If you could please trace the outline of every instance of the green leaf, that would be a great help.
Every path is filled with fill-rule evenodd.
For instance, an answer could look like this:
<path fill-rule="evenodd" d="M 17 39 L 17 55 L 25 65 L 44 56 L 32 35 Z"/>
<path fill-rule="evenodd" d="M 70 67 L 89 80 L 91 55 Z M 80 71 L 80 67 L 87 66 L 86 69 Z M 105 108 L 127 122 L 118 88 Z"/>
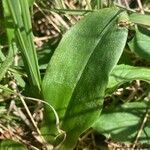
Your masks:
<path fill-rule="evenodd" d="M 33 6 L 35 0 L 28 0 L 28 4 L 29 6 Z"/>
<path fill-rule="evenodd" d="M 121 84 L 131 81 L 136 80 L 142 80 L 147 82 L 150 83 L 150 70 L 149 68 L 135 67 L 127 65 L 117 65 L 113 70 L 111 74 L 110 73 L 109 81 L 107 87 L 107 91 L 111 92 L 118 88 Z"/>
<path fill-rule="evenodd" d="M 24 87 L 25 87 L 25 83 L 26 84 L 22 77 L 19 73 L 15 72 L 12 72 L 13 75 L 19 86 Z"/>
<path fill-rule="evenodd" d="M 148 15 L 137 13 L 132 13 L 129 17 L 131 22 L 141 25 L 142 25 L 150 27 L 150 15 Z"/>
<path fill-rule="evenodd" d="M 5 57 L 2 51 L 1 44 L 0 46 L 0 63 L 5 60 Z"/>
<path fill-rule="evenodd" d="M 26 0 L 21 1 L 17 0 L 6 0 L 7 2 L 7 4 L 11 13 L 11 15 L 15 29 L 16 37 L 16 39 L 22 55 L 26 70 L 27 71 L 31 87 L 33 92 L 32 93 L 33 95 L 38 97 L 40 95 L 41 89 L 41 80 L 38 63 L 37 56 L 33 40 L 33 36 L 31 23 L 31 19 L 29 10 L 28 1 Z"/>
<path fill-rule="evenodd" d="M 119 142 L 132 143 L 135 141 L 137 134 L 140 129 L 143 122 L 144 116 L 145 118 L 146 113 L 150 113 L 149 106 L 150 105 L 145 102 L 130 102 L 132 103 L 127 103 L 115 108 L 106 110 L 103 112 L 102 113 L 99 119 L 94 123 L 93 128 L 100 133 L 104 135 L 108 138 L 108 137 L 115 141 Z M 142 132 L 139 138 L 139 141 L 141 144 L 145 144 L 144 143 L 150 146 L 150 122 L 148 121 L 147 121 L 142 130 Z"/>
<path fill-rule="evenodd" d="M 14 38 L 14 28 L 13 21 L 11 17 L 11 13 L 9 9 L 7 1 L 3 0 L 2 2 L 3 6 L 3 8 L 4 12 L 3 10 L 5 21 L 4 19 L 5 25 L 5 26 L 7 34 L 8 43 L 10 44 L 11 43 L 13 38 Z"/>
<path fill-rule="evenodd" d="M 21 144 L 11 140 L 4 140 L 0 142 L 0 149 L 3 150 L 19 150 L 17 149 L 22 150 L 27 150 L 24 145 Z"/>
<path fill-rule="evenodd" d="M 136 33 L 135 36 L 131 42 L 129 42 L 129 46 L 132 51 L 133 51 L 141 57 L 145 59 L 150 60 L 150 43 L 149 45 L 150 41 L 150 30 L 145 28 L 139 27 L 136 29 Z"/>
<path fill-rule="evenodd" d="M 7 94 L 14 94 L 15 92 L 9 88 L 0 84 L 0 89 L 1 89 L 7 92 Z"/>
<path fill-rule="evenodd" d="M 14 55 L 12 45 L 11 45 L 7 56 L 5 60 L 0 64 L 0 81 L 1 81 L 7 71 L 13 62 L 14 58 Z"/>
<path fill-rule="evenodd" d="M 89 128 L 98 117 L 102 108 L 104 92 L 106 88 L 108 80 L 109 75 L 111 71 L 118 61 L 120 57 L 125 46 L 128 32 L 126 28 L 122 28 L 118 26 L 117 20 L 120 12 L 117 8 L 105 9 L 88 14 L 84 19 L 80 21 L 66 33 L 54 53 L 49 64 L 46 74 L 43 81 L 43 91 L 44 99 L 48 102 L 54 107 L 58 114 L 61 120 L 61 126 L 62 130 L 66 131 L 67 136 L 65 141 L 61 149 L 70 149 L 73 147 L 79 136 L 82 132 Z M 54 121 L 55 119 L 50 110 L 46 108 L 47 112 L 46 117 L 47 125 L 50 129 L 49 133 L 53 134 L 55 126 Z"/>

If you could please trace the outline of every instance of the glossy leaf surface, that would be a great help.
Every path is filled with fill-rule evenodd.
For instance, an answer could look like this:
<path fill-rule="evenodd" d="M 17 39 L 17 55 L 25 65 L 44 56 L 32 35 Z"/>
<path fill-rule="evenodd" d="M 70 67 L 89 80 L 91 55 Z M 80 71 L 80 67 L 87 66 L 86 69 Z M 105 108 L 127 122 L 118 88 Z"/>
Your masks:
<path fill-rule="evenodd" d="M 61 149 L 67 149 L 72 148 L 81 133 L 90 127 L 93 123 L 98 117 L 102 108 L 104 92 L 106 88 L 108 80 L 109 75 L 111 71 L 118 61 L 120 57 L 126 42 L 128 32 L 126 28 L 119 27 L 117 22 L 120 11 L 115 8 L 105 9 L 88 14 L 85 18 L 80 21 L 66 33 L 54 53 L 49 64 L 46 74 L 43 81 L 43 91 L 44 99 L 52 105 L 58 113 L 61 120 L 61 128 L 66 132 L 67 136 L 65 141 Z M 51 127 L 50 133 L 53 133 L 55 126 L 54 121 L 55 119 L 52 112 L 47 107 L 47 126 Z"/>

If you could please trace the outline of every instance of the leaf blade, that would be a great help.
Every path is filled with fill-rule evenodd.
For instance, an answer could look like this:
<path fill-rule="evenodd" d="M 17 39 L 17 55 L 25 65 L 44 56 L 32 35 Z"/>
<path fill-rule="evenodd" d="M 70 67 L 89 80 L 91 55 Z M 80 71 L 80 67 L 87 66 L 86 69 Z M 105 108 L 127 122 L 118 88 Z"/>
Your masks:
<path fill-rule="evenodd" d="M 46 75 L 43 81 L 43 94 L 45 99 L 55 108 L 59 115 L 62 120 L 62 129 L 67 132 L 67 139 L 64 145 L 64 149 L 72 147 L 80 134 L 85 130 L 90 127 L 93 122 L 97 117 L 100 112 L 102 105 L 104 93 L 107 83 L 109 74 L 117 62 L 122 52 L 126 42 L 127 34 L 127 30 L 124 28 L 119 28 L 117 24 L 117 17 L 119 13 L 118 9 L 105 9 L 100 11 L 89 14 L 69 31 L 66 33 L 51 59 Z M 88 111 L 85 109 L 90 109 L 92 113 L 82 114 L 80 117 L 75 115 Z M 95 85 L 91 88 L 87 89 L 88 84 Z M 120 40 L 112 40 L 117 36 Z M 47 109 L 48 116 L 52 116 L 51 114 Z M 108 61 L 111 56 L 113 61 Z M 94 25 L 96 30 L 92 30 Z M 51 119 L 48 124 L 53 122 Z M 95 78 L 92 76 L 96 73 Z M 119 45 L 116 49 L 116 45 L 119 44 Z M 77 123 L 79 119 L 81 122 Z M 93 92 L 93 94 L 87 94 Z M 101 19 L 103 21 L 101 24 Z M 75 136 L 70 136 L 73 134 Z M 105 52 L 105 48 L 107 49 Z M 88 91 L 92 90 L 92 92 Z M 116 54 L 115 49 L 117 52 Z"/>
<path fill-rule="evenodd" d="M 121 84 L 135 80 L 142 80 L 147 82 L 150 83 L 150 69 L 142 67 L 137 67 L 126 65 L 117 65 L 113 70 L 111 73 L 107 87 L 107 92 L 110 91 L 112 92 L 113 91 L 121 85 Z"/>
<path fill-rule="evenodd" d="M 23 1 L 7 0 L 7 4 L 11 13 L 12 20 L 13 20 L 16 38 L 18 46 L 20 49 L 22 55 L 26 70 L 27 70 L 30 83 L 32 86 L 33 92 L 31 93 L 35 96 L 40 95 L 41 89 L 41 80 L 40 75 L 37 58 L 36 52 L 33 40 L 33 36 L 31 27 L 31 23 L 29 10 L 28 1 L 26 0 Z M 34 94 L 35 93 L 37 94 Z"/>
<path fill-rule="evenodd" d="M 131 21 L 131 22 L 141 25 L 147 26 L 150 27 L 150 15 L 148 15 L 137 13 L 133 13 L 129 16 Z"/>
<path fill-rule="evenodd" d="M 148 102 L 140 101 L 142 102 L 134 102 L 126 103 L 110 110 L 110 109 L 104 111 L 98 120 L 93 124 L 93 128 L 100 133 L 110 138 L 110 136 L 112 140 L 126 143 L 133 143 L 136 138 L 138 131 L 142 129 L 141 128 L 142 122 L 146 113 L 150 111 Z M 150 132 L 149 121 L 147 121 L 147 122 L 142 130 L 141 134 L 139 138 L 139 142 L 142 143 L 140 144 L 147 143 L 148 146 L 150 143 Z M 147 147 L 142 147 L 145 148 Z"/>
<path fill-rule="evenodd" d="M 129 46 L 132 51 L 133 51 L 139 56 L 145 59 L 150 60 L 150 43 L 149 45 L 150 41 L 150 30 L 146 29 L 147 28 L 137 27 L 136 29 L 136 33 L 134 39 L 133 37 L 132 41 L 129 42 Z"/>

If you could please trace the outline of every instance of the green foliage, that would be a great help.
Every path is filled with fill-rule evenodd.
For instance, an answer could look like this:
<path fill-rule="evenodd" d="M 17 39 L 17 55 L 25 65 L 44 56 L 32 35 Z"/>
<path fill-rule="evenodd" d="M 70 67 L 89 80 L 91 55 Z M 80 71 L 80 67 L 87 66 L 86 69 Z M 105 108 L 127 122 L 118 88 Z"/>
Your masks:
<path fill-rule="evenodd" d="M 128 28 L 133 22 L 132 30 L 136 31 L 135 35 L 129 43 L 130 49 L 144 59 L 150 60 L 150 30 L 146 27 L 150 27 L 150 16 L 137 13 L 132 13 L 128 16 L 126 12 L 115 7 L 98 10 L 92 10 L 92 8 L 97 9 L 112 5 L 111 1 L 107 1 L 107 3 L 103 0 L 86 1 L 88 10 L 68 10 L 65 6 L 63 0 L 55 1 L 57 9 L 49 10 L 65 14 L 66 19 L 68 14 L 75 15 L 83 15 L 87 13 L 77 24 L 70 28 L 68 32 L 63 37 L 55 51 L 54 48 L 49 45 L 36 52 L 35 46 L 33 40 L 33 36 L 31 22 L 30 9 L 36 0 L 2 0 L 4 20 L 5 20 L 4 27 L 6 31 L 7 40 L 1 43 L 8 43 L 8 54 L 0 49 L 0 82 L 8 70 L 9 70 L 21 88 L 25 91 L 25 95 L 30 95 L 28 92 L 32 91 L 32 97 L 42 98 L 51 105 L 49 107 L 45 106 L 44 122 L 41 128 L 42 133 L 50 143 L 60 149 L 73 149 L 79 136 L 85 131 L 91 127 L 107 137 L 110 135 L 113 140 L 124 142 L 134 142 L 142 123 L 144 116 L 149 110 L 148 102 L 132 102 L 121 105 L 111 106 L 103 110 L 103 100 L 106 95 L 111 95 L 118 87 L 127 82 L 135 80 L 141 80 L 150 83 L 150 69 L 142 67 L 135 67 L 128 65 L 117 65 L 118 62 L 132 64 L 130 56 L 125 52 L 123 53 L 126 43 L 128 35 Z M 150 125 L 148 121 L 144 127 L 139 139 L 141 143 L 145 143 L 150 147 L 150 129 Z M 13 150 L 18 149 L 25 149 L 24 146 L 9 140 L 0 142 L 0 149 L 4 150 L 9 148 Z M 15 67 L 12 65 L 16 52 L 21 52 L 25 70 L 21 73 L 19 66 Z M 0 84 L 0 89 L 5 91 L 6 95 L 16 94 L 11 88 Z M 47 70 L 41 85 L 41 77 L 44 75 L 39 73 L 45 71 L 48 64 Z M 23 80 L 22 76 L 25 76 L 29 81 L 30 85 Z M 45 8 L 44 1 L 38 1 Z M 1 16 L 0 20 L 2 23 L 3 19 Z M 101 110 L 103 114 L 100 116 Z"/>
<path fill-rule="evenodd" d="M 110 138 L 115 141 L 128 143 L 132 143 L 134 142 L 139 131 L 140 129 L 141 131 L 141 126 L 145 117 L 146 113 L 150 113 L 149 107 L 150 108 L 148 103 L 143 101 L 144 102 L 136 102 L 126 103 L 120 106 L 115 107 L 115 108 L 104 110 L 101 115 L 99 119 L 94 123 L 93 128 L 100 133 L 104 134 L 105 136 Z M 139 138 L 139 140 L 141 144 L 145 144 L 145 146 L 149 146 L 146 148 L 149 148 L 150 144 L 150 123 L 148 120 L 144 126 L 144 129 L 142 129 L 142 132 Z"/>
<path fill-rule="evenodd" d="M 34 0 L 28 0 L 28 4 L 29 6 L 33 6 L 33 3 L 36 1 Z"/>
<path fill-rule="evenodd" d="M 142 80 L 147 82 L 150 83 L 150 69 L 141 67 L 135 67 L 127 65 L 117 65 L 113 70 L 111 74 L 110 73 L 109 81 L 107 87 L 107 92 L 111 93 L 115 90 L 121 85 L 127 82 L 129 82 L 135 80 Z"/>
<path fill-rule="evenodd" d="M 14 54 L 13 56 L 14 52 L 13 54 L 13 49 L 11 46 L 8 54 L 8 55 L 4 61 L 0 64 L 0 82 L 11 65 L 14 59 Z"/>
<path fill-rule="evenodd" d="M 1 46 L 0 49 L 0 63 L 4 61 L 5 59 L 5 57 L 2 51 Z"/>
<path fill-rule="evenodd" d="M 19 150 L 17 149 L 22 150 L 27 150 L 27 148 L 24 148 L 26 147 L 21 144 L 16 142 L 15 142 L 11 140 L 4 140 L 0 142 L 0 149 L 3 150 Z"/>
<path fill-rule="evenodd" d="M 53 55 L 54 49 L 52 46 L 50 46 L 49 42 L 48 44 L 44 46 L 40 49 L 39 48 L 37 52 L 39 65 L 40 70 L 45 70 L 46 69 L 50 59 L 51 59 L 52 55 Z"/>
<path fill-rule="evenodd" d="M 41 79 L 38 66 L 37 55 L 35 50 L 35 46 L 34 46 L 32 30 L 30 16 L 29 8 L 27 0 L 21 1 L 11 0 L 7 0 L 5 1 L 7 4 L 13 21 L 15 32 L 17 43 L 22 54 L 25 67 L 28 73 L 28 75 L 32 89 L 33 93 L 31 93 L 35 96 L 40 95 L 41 85 Z"/>
<path fill-rule="evenodd" d="M 2 2 L 3 6 L 4 14 L 5 22 L 4 20 L 5 24 L 5 29 L 7 33 L 7 35 L 8 43 L 11 44 L 12 40 L 14 37 L 14 30 L 13 21 L 11 17 L 11 12 L 9 11 L 8 4 L 7 2 L 3 0 Z"/>
<path fill-rule="evenodd" d="M 13 94 L 14 94 L 14 91 L 13 91 L 7 87 L 2 85 L 0 85 L 0 89 L 4 89 L 3 90 L 8 92 L 6 93 Z"/>
<path fill-rule="evenodd" d="M 52 57 L 45 75 L 43 82 L 43 91 L 44 99 L 48 102 L 54 107 L 58 114 L 61 120 L 61 128 L 65 131 L 67 135 L 66 140 L 63 145 L 62 149 L 71 148 L 75 143 L 80 134 L 91 126 L 98 117 L 102 108 L 104 93 L 105 89 L 107 85 L 109 75 L 111 71 L 118 61 L 125 45 L 127 37 L 128 32 L 126 28 L 119 27 L 117 21 L 120 14 L 119 10 L 115 8 L 105 9 L 88 14 L 84 19 L 80 21 L 65 34 L 59 45 L 55 51 Z M 55 127 L 57 126 L 53 123 L 55 119 L 48 107 L 47 107 L 47 112 L 46 116 L 47 124 L 51 124 L 50 133 L 53 133 Z"/>
<path fill-rule="evenodd" d="M 150 15 L 148 15 L 137 13 L 133 13 L 129 16 L 131 21 L 132 23 L 133 21 L 133 23 L 141 25 L 150 27 Z"/>
<path fill-rule="evenodd" d="M 150 30 L 145 28 L 139 27 L 136 29 L 136 33 L 135 36 L 131 42 L 129 43 L 130 49 L 140 56 L 141 57 L 145 59 L 150 60 L 150 43 L 149 45 L 150 41 Z"/>

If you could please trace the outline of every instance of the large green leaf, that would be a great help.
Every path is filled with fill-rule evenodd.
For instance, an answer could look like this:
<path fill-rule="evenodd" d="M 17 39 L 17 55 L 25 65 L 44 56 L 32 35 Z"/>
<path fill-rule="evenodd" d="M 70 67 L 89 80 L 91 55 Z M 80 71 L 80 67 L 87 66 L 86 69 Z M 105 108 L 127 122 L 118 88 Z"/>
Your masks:
<path fill-rule="evenodd" d="M 137 67 L 126 65 L 117 65 L 113 70 L 110 75 L 109 80 L 107 87 L 107 91 L 111 92 L 112 91 L 113 91 L 121 85 L 121 84 L 135 80 L 142 80 L 147 82 L 150 83 L 150 69 L 142 67 Z"/>
<path fill-rule="evenodd" d="M 136 33 L 135 36 L 131 42 L 129 43 L 130 49 L 136 53 L 141 57 L 145 59 L 150 60 L 150 43 L 149 45 L 150 41 L 150 30 L 145 28 L 139 27 L 136 29 Z"/>
<path fill-rule="evenodd" d="M 100 133 L 105 135 L 105 136 L 110 138 L 115 141 L 120 142 L 132 143 L 135 141 L 137 134 L 141 128 L 144 118 L 146 114 L 146 113 L 150 113 L 149 106 L 150 105 L 144 102 L 130 102 L 132 103 L 127 103 L 112 109 L 105 110 L 101 115 L 99 119 L 94 123 L 93 128 L 99 132 Z M 142 128 L 142 132 L 139 138 L 139 142 L 143 144 L 145 143 L 148 147 L 146 148 L 150 148 L 150 123 L 148 119 L 146 123 L 144 126 L 144 128 Z"/>
<path fill-rule="evenodd" d="M 127 29 L 123 27 L 119 27 L 117 22 L 120 11 L 116 8 L 108 8 L 110 9 L 105 9 L 88 14 L 84 19 L 80 21 L 65 34 L 62 40 L 57 48 L 54 53 L 49 64 L 46 74 L 43 81 L 43 91 L 44 99 L 52 105 L 58 113 L 61 120 L 61 128 L 66 131 L 67 136 L 65 141 L 61 149 L 71 149 L 75 143 L 79 135 L 93 124 L 93 123 L 98 117 L 102 108 L 104 92 L 107 85 L 109 74 L 118 61 L 125 45 L 128 33 Z M 55 119 L 48 107 L 46 117 L 47 125 L 50 129 L 49 133 L 53 133 L 55 128 L 54 119 Z"/>

